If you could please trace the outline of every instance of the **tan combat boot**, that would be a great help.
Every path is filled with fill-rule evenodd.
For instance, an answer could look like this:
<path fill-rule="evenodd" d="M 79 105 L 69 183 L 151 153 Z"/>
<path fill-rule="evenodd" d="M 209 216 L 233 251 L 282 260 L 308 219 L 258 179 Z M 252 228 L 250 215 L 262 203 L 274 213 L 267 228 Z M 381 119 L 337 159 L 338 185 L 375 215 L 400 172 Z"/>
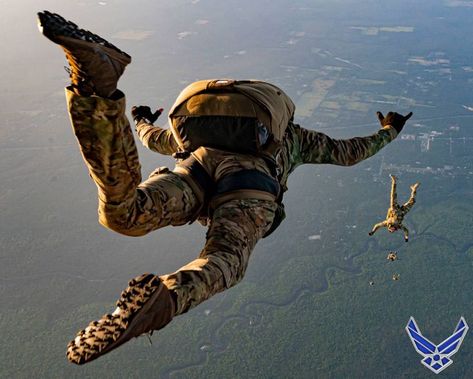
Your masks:
<path fill-rule="evenodd" d="M 101 97 L 110 97 L 117 90 L 117 83 L 125 68 L 131 61 L 131 57 L 101 37 L 81 28 L 57 14 L 45 11 L 38 13 L 38 26 L 43 35 L 63 48 L 70 67 L 69 73 L 74 91 L 80 95 L 89 96 L 94 94 Z"/>
<path fill-rule="evenodd" d="M 414 193 L 416 192 L 418 187 L 419 187 L 420 183 L 415 183 L 415 184 L 410 186 L 411 192 Z"/>
<path fill-rule="evenodd" d="M 128 286 L 122 293 L 116 304 L 117 308 L 113 313 L 104 315 L 100 320 L 91 322 L 85 329 L 78 332 L 76 338 L 67 345 L 67 357 L 70 362 L 78 364 L 87 363 L 118 347 L 132 338 L 161 329 L 171 321 L 175 312 L 175 305 L 170 292 L 157 276 L 152 274 L 144 274 L 131 280 Z"/>

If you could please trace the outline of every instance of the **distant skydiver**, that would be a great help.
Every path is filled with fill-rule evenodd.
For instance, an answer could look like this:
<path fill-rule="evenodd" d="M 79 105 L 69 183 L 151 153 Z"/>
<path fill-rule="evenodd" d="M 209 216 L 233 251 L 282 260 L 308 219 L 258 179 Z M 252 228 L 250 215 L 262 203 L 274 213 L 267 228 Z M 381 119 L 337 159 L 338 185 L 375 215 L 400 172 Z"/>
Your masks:
<path fill-rule="evenodd" d="M 161 276 L 144 274 L 132 280 L 121 295 L 114 312 L 92 322 L 69 343 L 66 354 L 70 361 L 79 364 L 89 362 L 137 336 L 163 328 L 174 316 L 182 314 L 214 295 L 237 284 L 243 277 L 256 242 L 273 231 L 284 218 L 282 199 L 289 174 L 299 165 L 308 163 L 350 166 L 367 159 L 397 137 L 411 114 L 404 116 L 391 112 L 385 117 L 378 112 L 381 129 L 369 136 L 338 141 L 316 131 L 302 128 L 293 122 L 295 106 L 284 92 L 272 84 L 256 81 L 210 80 L 193 83 L 182 91 L 169 113 L 170 129 L 166 130 L 153 125 L 161 111 L 153 113 L 148 106 L 132 107 L 132 113 L 138 137 L 151 150 L 178 158 L 175 169 L 159 168 L 141 183 L 141 170 L 134 138 L 125 113 L 125 96 L 117 87 L 117 82 L 132 58 L 101 37 L 81 29 L 58 15 L 45 11 L 38 14 L 40 29 L 45 36 L 63 48 L 70 66 L 71 85 L 66 89 L 67 104 L 72 126 L 91 177 L 98 187 L 99 222 L 106 227 L 127 236 L 140 236 L 169 225 L 182 225 L 198 219 L 208 226 L 205 245 L 197 259 L 173 273 Z"/>
<path fill-rule="evenodd" d="M 393 261 L 397 260 L 398 256 L 397 258 L 397 253 L 392 251 L 390 252 L 389 253 L 386 258 L 388 260 Z"/>
<path fill-rule="evenodd" d="M 386 218 L 384 221 L 374 225 L 372 231 L 368 233 L 371 237 L 379 228 L 386 227 L 390 233 L 392 233 L 400 229 L 403 230 L 405 242 L 408 242 L 409 235 L 409 231 L 402 223 L 404 216 L 408 213 L 415 203 L 416 192 L 418 187 L 421 183 L 416 183 L 410 187 L 411 189 L 411 194 L 409 199 L 406 203 L 401 206 L 397 203 L 396 181 L 396 177 L 394 175 L 390 175 L 392 182 L 390 203 L 390 207 L 388 210 Z"/>

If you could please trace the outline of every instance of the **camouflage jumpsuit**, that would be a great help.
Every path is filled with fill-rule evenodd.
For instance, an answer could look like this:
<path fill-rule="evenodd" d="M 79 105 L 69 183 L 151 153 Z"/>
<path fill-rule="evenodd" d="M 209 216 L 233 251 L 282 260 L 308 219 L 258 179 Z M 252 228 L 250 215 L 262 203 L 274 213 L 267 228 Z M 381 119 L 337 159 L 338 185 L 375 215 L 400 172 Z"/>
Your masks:
<path fill-rule="evenodd" d="M 130 125 L 125 115 L 125 97 L 113 100 L 96 97 L 82 97 L 67 89 L 66 94 L 71 122 L 90 175 L 98 187 L 99 222 L 106 227 L 128 236 L 141 236 L 168 225 L 182 225 L 194 220 L 202 205 L 198 195 L 193 191 L 188 178 L 180 172 L 161 169 L 152 173 L 148 179 L 142 182 L 139 159 Z M 176 301 L 176 315 L 183 313 L 215 294 L 238 283 L 243 277 L 252 251 L 256 243 L 271 226 L 277 205 L 274 201 L 248 198 L 228 200 L 214 209 L 209 224 L 205 245 L 197 259 L 173 273 L 161 276 L 163 283 L 173 294 Z M 396 130 L 390 126 L 385 127 L 368 137 L 358 137 L 346 140 L 335 140 L 321 133 L 305 129 L 290 123 L 282 150 L 278 157 L 281 187 L 285 190 L 288 176 L 297 166 L 306 163 L 325 163 L 347 166 L 355 164 L 373 155 L 397 136 Z M 214 149 L 200 148 L 195 152 L 199 160 L 214 180 L 243 169 L 256 169 L 270 175 L 270 171 L 263 159 L 254 156 L 231 153 Z M 138 135 L 144 145 L 154 151 L 168 155 L 174 153 L 177 147 L 170 131 L 141 122 L 137 126 Z"/>
<path fill-rule="evenodd" d="M 416 192 L 419 185 L 419 182 L 411 186 L 411 194 L 409 200 L 401 206 L 397 203 L 396 176 L 390 175 L 392 182 L 390 202 L 390 207 L 388 210 L 385 220 L 381 222 L 374 225 L 372 230 L 368 235 L 373 235 L 377 230 L 385 226 L 391 233 L 400 229 L 404 232 L 404 238 L 407 243 L 409 236 L 409 231 L 402 223 L 404 216 L 408 213 L 415 203 Z"/>

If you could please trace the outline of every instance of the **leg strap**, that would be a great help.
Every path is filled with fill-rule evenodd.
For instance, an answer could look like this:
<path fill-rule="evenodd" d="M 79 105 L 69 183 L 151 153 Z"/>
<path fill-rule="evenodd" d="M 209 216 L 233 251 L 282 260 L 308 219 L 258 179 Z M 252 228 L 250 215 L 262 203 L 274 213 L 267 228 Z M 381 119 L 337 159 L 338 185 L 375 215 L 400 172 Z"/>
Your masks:
<path fill-rule="evenodd" d="M 281 193 L 281 187 L 278 181 L 272 177 L 262 172 L 255 169 L 240 170 L 227 175 L 215 182 L 211 176 L 193 155 L 175 165 L 175 172 L 183 174 L 189 184 L 193 188 L 202 204 L 201 215 L 208 209 L 210 209 L 209 213 L 227 201 L 238 199 L 255 199 L 279 202 L 282 198 Z"/>

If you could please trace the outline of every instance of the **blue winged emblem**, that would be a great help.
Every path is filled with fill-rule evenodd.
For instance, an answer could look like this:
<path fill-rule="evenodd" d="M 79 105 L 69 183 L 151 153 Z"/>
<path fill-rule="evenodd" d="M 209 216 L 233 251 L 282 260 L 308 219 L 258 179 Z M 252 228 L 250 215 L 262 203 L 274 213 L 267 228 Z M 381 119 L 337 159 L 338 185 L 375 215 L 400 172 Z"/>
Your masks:
<path fill-rule="evenodd" d="M 462 315 L 452 335 L 447 338 L 438 345 L 436 345 L 423 336 L 414 318 L 411 316 L 405 328 L 417 352 L 424 357 L 420 362 L 435 373 L 438 374 L 454 362 L 449 358 L 458 351 L 469 328 L 463 316 Z"/>

